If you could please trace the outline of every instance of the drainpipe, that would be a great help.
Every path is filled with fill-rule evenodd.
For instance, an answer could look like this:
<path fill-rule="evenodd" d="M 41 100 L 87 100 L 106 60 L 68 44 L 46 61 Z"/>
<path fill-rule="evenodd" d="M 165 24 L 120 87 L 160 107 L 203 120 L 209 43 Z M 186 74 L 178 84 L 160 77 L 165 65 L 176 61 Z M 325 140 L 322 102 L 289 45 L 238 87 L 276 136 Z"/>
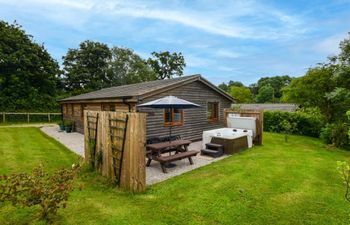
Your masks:
<path fill-rule="evenodd" d="M 125 97 L 127 98 L 123 98 L 123 103 L 127 105 L 128 105 L 128 111 L 131 112 L 131 106 L 130 102 L 126 102 L 126 99 L 130 99 L 130 97 Z"/>
<path fill-rule="evenodd" d="M 141 101 L 138 95 L 137 97 L 137 105 L 141 103 Z M 136 112 L 139 112 L 139 110 L 137 106 L 136 108 Z"/>
<path fill-rule="evenodd" d="M 61 120 L 62 122 L 64 117 L 63 112 L 63 105 L 61 102 L 60 104 L 61 118 Z"/>

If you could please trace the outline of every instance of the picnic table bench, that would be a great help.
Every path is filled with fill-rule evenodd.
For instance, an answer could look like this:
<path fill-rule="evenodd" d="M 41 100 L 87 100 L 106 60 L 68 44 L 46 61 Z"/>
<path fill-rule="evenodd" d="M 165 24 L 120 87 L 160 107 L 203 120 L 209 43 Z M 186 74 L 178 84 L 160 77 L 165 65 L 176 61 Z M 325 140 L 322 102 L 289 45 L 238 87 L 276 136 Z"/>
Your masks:
<path fill-rule="evenodd" d="M 154 160 L 159 162 L 164 173 L 167 173 L 166 166 L 168 163 L 179 160 L 183 159 L 188 158 L 191 165 L 193 164 L 193 161 L 191 157 L 198 155 L 198 151 L 188 151 L 188 147 L 191 142 L 192 141 L 186 140 L 174 140 L 176 141 L 171 141 L 163 142 L 152 144 L 148 144 L 146 147 L 149 151 L 147 155 L 148 160 L 146 166 L 150 166 L 151 161 Z M 163 156 L 161 155 L 165 152 L 169 152 L 170 156 Z M 175 154 L 171 155 L 171 151 L 175 151 Z"/>

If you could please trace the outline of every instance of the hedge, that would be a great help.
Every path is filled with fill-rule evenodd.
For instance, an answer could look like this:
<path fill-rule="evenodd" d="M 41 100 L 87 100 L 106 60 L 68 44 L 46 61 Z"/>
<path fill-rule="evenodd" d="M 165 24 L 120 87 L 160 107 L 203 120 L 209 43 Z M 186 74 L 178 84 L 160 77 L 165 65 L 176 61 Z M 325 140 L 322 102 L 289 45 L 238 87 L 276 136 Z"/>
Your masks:
<path fill-rule="evenodd" d="M 295 124 L 295 128 L 292 134 L 297 134 L 309 136 L 314 137 L 319 137 L 321 129 L 325 125 L 324 121 L 321 117 L 305 113 L 306 112 L 297 112 L 275 111 L 264 111 L 264 131 L 275 132 L 279 133 L 283 132 L 282 122 L 285 120 L 292 124 Z"/>

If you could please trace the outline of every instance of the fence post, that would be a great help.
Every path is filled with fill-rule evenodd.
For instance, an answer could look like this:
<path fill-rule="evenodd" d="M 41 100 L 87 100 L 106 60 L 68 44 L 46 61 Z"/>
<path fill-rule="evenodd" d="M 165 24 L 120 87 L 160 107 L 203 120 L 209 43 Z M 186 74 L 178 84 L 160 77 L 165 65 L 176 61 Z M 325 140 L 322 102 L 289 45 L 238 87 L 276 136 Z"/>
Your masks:
<path fill-rule="evenodd" d="M 48 113 L 48 120 L 49 124 L 51 120 L 50 117 L 50 113 Z"/>
<path fill-rule="evenodd" d="M 30 117 L 28 112 L 27 114 L 27 123 L 31 122 L 30 121 Z"/>
<path fill-rule="evenodd" d="M 5 112 L 1 113 L 3 114 L 2 117 L 3 117 L 2 120 L 3 118 L 3 123 L 7 122 L 6 121 Z"/>
<path fill-rule="evenodd" d="M 122 170 L 120 186 L 123 189 L 134 192 L 141 192 L 145 191 L 146 187 L 145 159 L 146 128 L 146 114 L 140 113 L 128 113 L 129 116 L 125 147 L 123 158 Z"/>

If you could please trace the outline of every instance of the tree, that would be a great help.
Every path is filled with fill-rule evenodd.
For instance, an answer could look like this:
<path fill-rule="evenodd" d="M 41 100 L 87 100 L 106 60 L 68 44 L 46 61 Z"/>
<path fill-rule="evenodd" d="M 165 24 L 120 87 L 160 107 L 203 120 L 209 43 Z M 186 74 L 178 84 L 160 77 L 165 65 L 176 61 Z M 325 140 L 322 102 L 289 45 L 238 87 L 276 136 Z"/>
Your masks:
<path fill-rule="evenodd" d="M 156 74 L 158 79 L 164 79 L 168 78 L 169 79 L 173 77 L 174 76 L 182 76 L 183 74 L 184 67 L 186 66 L 184 58 L 182 54 L 180 53 L 171 53 L 167 51 L 165 52 L 152 52 L 152 54 L 153 58 L 149 58 L 147 61 L 148 63 Z"/>
<path fill-rule="evenodd" d="M 344 197 L 349 203 L 350 201 L 350 195 L 349 197 L 350 191 L 349 193 L 350 187 L 350 166 L 348 162 L 342 161 L 337 161 L 337 169 L 340 175 L 344 185 L 345 185 L 345 190 Z"/>
<path fill-rule="evenodd" d="M 274 88 L 269 85 L 265 85 L 267 86 L 262 86 L 259 90 L 258 95 L 256 97 L 256 101 L 259 103 L 273 102 L 274 98 Z"/>
<path fill-rule="evenodd" d="M 250 84 L 249 87 L 249 88 L 255 97 L 258 93 L 258 87 L 257 83 L 252 83 L 254 84 Z"/>
<path fill-rule="evenodd" d="M 121 85 L 137 83 L 148 81 L 156 80 L 157 76 L 154 71 L 150 67 L 145 60 L 142 59 L 139 55 L 135 54 L 133 50 L 127 48 L 123 48 L 113 47 L 111 50 L 112 57 L 109 63 L 109 67 L 108 78 L 110 86 L 114 86 Z"/>
<path fill-rule="evenodd" d="M 0 111 L 9 111 L 30 110 L 35 111 L 50 110 L 54 110 L 58 108 L 55 97 L 57 93 L 57 86 L 59 82 L 59 70 L 58 63 L 52 58 L 44 47 L 34 42 L 32 36 L 26 34 L 22 27 L 15 23 L 10 24 L 0 20 L 0 107 Z"/>
<path fill-rule="evenodd" d="M 229 92 L 229 86 L 225 83 L 224 82 L 218 85 L 218 87 L 224 91 L 227 92 Z"/>
<path fill-rule="evenodd" d="M 328 122 L 330 122 L 341 119 L 345 120 L 345 113 L 350 103 L 350 88 L 343 87 L 343 81 L 337 79 L 339 69 L 339 65 L 326 64 L 310 69 L 305 76 L 293 80 L 290 86 L 284 89 L 283 101 L 297 103 L 305 107 L 318 107 L 325 116 Z"/>
<path fill-rule="evenodd" d="M 228 87 L 229 86 L 244 87 L 243 83 L 238 81 L 234 81 L 230 80 L 228 83 Z"/>
<path fill-rule="evenodd" d="M 240 87 L 244 87 L 243 83 L 242 83 L 238 81 L 234 81 L 230 80 L 227 85 L 225 82 L 224 82 L 219 85 L 218 86 L 218 87 L 226 92 L 230 92 L 230 88 L 233 86 Z"/>
<path fill-rule="evenodd" d="M 350 64 L 350 32 L 348 33 L 349 37 L 340 42 L 339 47 L 341 51 L 338 57 L 336 58 L 343 64 Z"/>
<path fill-rule="evenodd" d="M 245 87 L 243 87 L 231 86 L 230 91 L 230 95 L 239 103 L 249 103 L 253 101 L 253 96 L 249 88 Z"/>
<path fill-rule="evenodd" d="M 292 78 L 287 75 L 283 75 L 285 76 L 280 76 L 266 77 L 260 78 L 257 83 L 257 90 L 259 90 L 263 87 L 266 86 L 271 86 L 274 90 L 274 99 L 278 99 L 281 98 L 282 94 L 282 89 L 287 86 L 289 85 L 292 80 Z"/>
<path fill-rule="evenodd" d="M 84 93 L 90 91 L 99 89 L 110 86 L 108 78 L 108 63 L 110 60 L 112 55 L 110 50 L 106 44 L 90 41 L 88 40 L 81 43 L 78 49 L 69 49 L 67 53 L 63 58 L 64 73 L 65 79 L 66 89 L 74 94 Z"/>

